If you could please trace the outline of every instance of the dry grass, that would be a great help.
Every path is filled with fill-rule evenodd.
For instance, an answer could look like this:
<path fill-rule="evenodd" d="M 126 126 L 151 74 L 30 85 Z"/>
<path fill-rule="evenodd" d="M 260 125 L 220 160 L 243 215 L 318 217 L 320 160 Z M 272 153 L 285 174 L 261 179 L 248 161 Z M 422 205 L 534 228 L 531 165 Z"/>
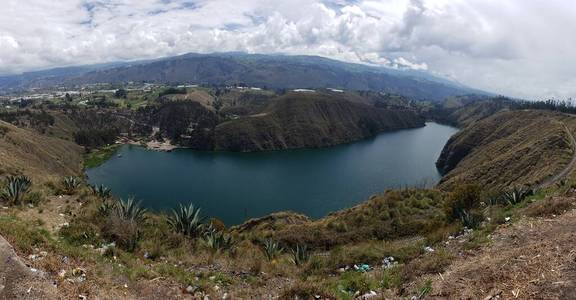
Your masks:
<path fill-rule="evenodd" d="M 548 197 L 544 199 L 533 203 L 532 203 L 520 211 L 521 214 L 532 217 L 545 217 L 555 215 L 559 215 L 573 208 L 574 208 L 575 199 L 570 197 Z"/>

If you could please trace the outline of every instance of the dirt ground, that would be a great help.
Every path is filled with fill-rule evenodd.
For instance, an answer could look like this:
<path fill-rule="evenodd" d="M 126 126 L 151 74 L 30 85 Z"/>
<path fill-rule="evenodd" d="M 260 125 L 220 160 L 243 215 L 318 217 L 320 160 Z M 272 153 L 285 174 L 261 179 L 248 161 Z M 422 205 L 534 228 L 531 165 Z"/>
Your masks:
<path fill-rule="evenodd" d="M 572 210 L 556 217 L 546 218 L 526 218 L 508 227 L 497 230 L 492 236 L 491 244 L 471 254 L 465 254 L 455 260 L 444 274 L 435 277 L 432 292 L 429 298 L 434 299 L 567 299 L 576 299 L 576 210 Z"/>
<path fill-rule="evenodd" d="M 57 292 L 55 286 L 45 277 L 41 271 L 27 267 L 17 255 L 5 239 L 0 236 L 0 299 L 58 299 Z"/>

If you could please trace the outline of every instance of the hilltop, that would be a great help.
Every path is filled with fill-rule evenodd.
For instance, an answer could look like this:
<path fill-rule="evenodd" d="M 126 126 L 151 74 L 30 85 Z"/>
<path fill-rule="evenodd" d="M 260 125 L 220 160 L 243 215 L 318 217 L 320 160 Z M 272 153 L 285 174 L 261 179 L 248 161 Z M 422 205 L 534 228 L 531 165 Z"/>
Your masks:
<path fill-rule="evenodd" d="M 257 55 L 239 53 L 216 53 L 214 54 L 191 54 L 154 60 L 65 68 L 28 73 L 16 76 L 0 77 L 0 89 L 11 89 L 43 88 L 57 86 L 72 86 L 101 83 L 120 84 L 131 82 L 141 82 L 171 84 L 189 83 L 211 85 L 243 85 L 274 89 L 325 88 L 337 88 L 351 90 L 367 90 L 398 94 L 415 99 L 424 100 L 440 100 L 447 97 L 481 92 L 422 71 L 402 70 L 348 63 L 315 56 Z"/>

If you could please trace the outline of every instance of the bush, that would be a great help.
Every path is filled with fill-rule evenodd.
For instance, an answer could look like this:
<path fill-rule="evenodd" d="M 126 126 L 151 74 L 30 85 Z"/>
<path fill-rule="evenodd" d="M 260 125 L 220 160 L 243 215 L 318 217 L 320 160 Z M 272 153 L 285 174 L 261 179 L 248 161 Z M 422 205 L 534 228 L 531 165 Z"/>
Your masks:
<path fill-rule="evenodd" d="M 364 294 L 376 288 L 376 285 L 364 274 L 359 272 L 353 271 L 347 271 L 341 275 L 337 282 L 336 290 L 343 291 L 351 295 L 353 295 L 357 293 Z"/>
<path fill-rule="evenodd" d="M 457 186 L 447 198 L 445 209 L 449 221 L 460 221 L 462 225 L 471 228 L 476 228 L 483 220 L 483 215 L 478 210 L 481 201 L 480 197 L 481 193 L 481 189 L 478 185 L 468 184 L 462 184 Z"/>
<path fill-rule="evenodd" d="M 554 197 L 552 198 L 548 198 L 531 204 L 522 210 L 525 215 L 535 217 L 540 216 L 544 216 L 559 215 L 568 210 L 574 207 L 574 199 L 569 197 Z"/>

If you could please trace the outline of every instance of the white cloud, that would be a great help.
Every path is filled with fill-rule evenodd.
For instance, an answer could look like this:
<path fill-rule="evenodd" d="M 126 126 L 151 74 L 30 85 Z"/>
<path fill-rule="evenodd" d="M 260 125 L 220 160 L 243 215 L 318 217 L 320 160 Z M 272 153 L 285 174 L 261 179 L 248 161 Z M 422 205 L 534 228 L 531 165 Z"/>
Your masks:
<path fill-rule="evenodd" d="M 0 15 L 0 73 L 13 73 L 50 67 L 159 57 L 192 52 L 211 52 L 234 51 L 320 55 L 348 61 L 424 70 L 446 75 L 470 86 L 519 97 L 567 97 L 576 95 L 576 41 L 573 37 L 576 26 L 576 7 L 568 0 L 501 1 L 493 0 L 263 0 L 64 0 L 55 1 L 35 0 L 3 0 Z"/>

